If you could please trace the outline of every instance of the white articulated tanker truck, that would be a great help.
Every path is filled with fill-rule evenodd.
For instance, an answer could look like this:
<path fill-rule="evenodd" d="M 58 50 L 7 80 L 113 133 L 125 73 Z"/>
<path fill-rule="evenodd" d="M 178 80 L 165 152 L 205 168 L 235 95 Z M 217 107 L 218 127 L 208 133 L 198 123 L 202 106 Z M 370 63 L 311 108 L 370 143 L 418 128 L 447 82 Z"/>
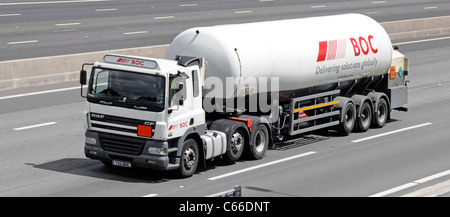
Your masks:
<path fill-rule="evenodd" d="M 83 69 L 87 65 L 92 65 L 87 93 L 81 95 L 87 98 L 86 114 L 85 153 L 88 158 L 97 159 L 108 165 L 127 167 L 137 166 L 163 170 L 178 170 L 184 178 L 194 174 L 198 166 L 213 158 L 222 157 L 234 163 L 245 153 L 256 159 L 264 158 L 267 148 L 286 137 L 326 128 L 334 129 L 346 134 L 355 130 L 366 131 L 371 127 L 383 127 L 393 109 L 406 111 L 408 91 L 406 77 L 408 70 L 408 60 L 392 46 L 389 36 L 380 24 L 367 16 L 356 14 L 340 15 L 253 23 L 192 28 L 177 35 L 170 45 L 165 59 L 108 54 L 96 63 L 84 64 L 80 76 L 80 84 L 87 84 L 87 72 Z"/>

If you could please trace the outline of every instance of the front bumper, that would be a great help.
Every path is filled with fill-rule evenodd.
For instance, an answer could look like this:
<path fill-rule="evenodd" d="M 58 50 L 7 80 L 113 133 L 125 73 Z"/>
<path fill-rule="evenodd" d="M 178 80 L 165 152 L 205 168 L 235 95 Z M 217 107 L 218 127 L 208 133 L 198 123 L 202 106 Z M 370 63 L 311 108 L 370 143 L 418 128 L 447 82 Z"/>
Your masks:
<path fill-rule="evenodd" d="M 170 159 L 169 154 L 153 154 L 148 152 L 149 147 L 166 148 L 167 151 L 168 145 L 167 141 L 162 141 L 146 140 L 141 153 L 139 154 L 127 154 L 114 151 L 106 150 L 103 148 L 102 141 L 100 138 L 99 133 L 93 131 L 87 130 L 85 134 L 87 138 L 94 138 L 97 142 L 94 144 L 85 143 L 84 149 L 85 153 L 85 156 L 92 159 L 99 160 L 107 164 L 111 164 L 113 160 L 123 161 L 131 163 L 131 167 L 140 167 L 153 169 L 160 170 L 172 170 L 178 168 L 177 159 Z"/>

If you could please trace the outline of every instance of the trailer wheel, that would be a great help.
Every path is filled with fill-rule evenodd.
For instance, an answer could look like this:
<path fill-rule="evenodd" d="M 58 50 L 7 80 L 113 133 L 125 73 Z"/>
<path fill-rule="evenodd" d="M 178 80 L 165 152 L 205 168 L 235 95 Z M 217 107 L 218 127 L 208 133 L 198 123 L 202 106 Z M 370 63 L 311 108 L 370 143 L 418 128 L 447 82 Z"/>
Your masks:
<path fill-rule="evenodd" d="M 191 139 L 187 139 L 183 144 L 183 146 L 180 158 L 180 162 L 179 171 L 180 175 L 184 178 L 189 177 L 193 175 L 197 169 L 199 159 L 199 155 L 198 146 L 195 140 Z"/>
<path fill-rule="evenodd" d="M 262 124 L 261 124 L 257 126 L 255 131 L 252 136 L 254 137 L 252 139 L 253 143 L 251 146 L 251 156 L 255 159 L 261 159 L 263 158 L 268 147 L 269 142 L 269 138 L 268 131 L 266 126 Z"/>
<path fill-rule="evenodd" d="M 230 133 L 228 137 L 229 139 L 228 138 L 229 143 L 227 147 L 227 153 L 226 157 L 230 162 L 234 162 L 238 160 L 241 156 L 243 152 L 245 144 L 246 144 L 246 139 L 244 130 L 241 128 L 237 128 L 237 129 L 231 132 Z"/>
<path fill-rule="evenodd" d="M 352 132 L 355 126 L 356 116 L 356 109 L 354 104 L 349 102 L 348 103 L 347 102 L 342 110 L 341 115 L 343 115 L 343 118 L 341 123 L 340 124 L 338 129 L 341 133 L 346 134 Z"/>
<path fill-rule="evenodd" d="M 374 116 L 373 121 L 373 126 L 377 128 L 380 128 L 384 126 L 387 120 L 388 116 L 388 106 L 385 99 L 381 98 L 380 98 L 378 103 L 377 106 L 377 111 Z"/>
<path fill-rule="evenodd" d="M 361 106 L 362 106 L 360 110 L 361 110 L 360 118 L 359 116 L 356 121 L 356 126 L 359 132 L 366 132 L 369 128 L 372 122 L 372 109 L 369 103 L 368 102 L 364 102 Z"/>

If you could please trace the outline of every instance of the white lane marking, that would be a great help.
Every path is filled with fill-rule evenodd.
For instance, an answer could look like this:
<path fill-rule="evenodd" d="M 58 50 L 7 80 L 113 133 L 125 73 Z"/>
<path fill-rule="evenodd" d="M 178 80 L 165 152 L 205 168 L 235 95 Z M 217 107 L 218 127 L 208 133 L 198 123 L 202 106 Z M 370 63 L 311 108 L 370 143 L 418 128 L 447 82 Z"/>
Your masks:
<path fill-rule="evenodd" d="M 370 3 L 374 4 L 379 4 L 386 3 L 386 1 L 374 1 Z"/>
<path fill-rule="evenodd" d="M 79 86 L 77 87 L 73 87 L 57 89 L 44 91 L 34 92 L 22 94 L 13 95 L 9 96 L 6 96 L 0 97 L 0 100 L 16 98 L 28 96 L 32 96 L 35 95 L 51 93 L 64 91 L 78 89 L 81 87 Z"/>
<path fill-rule="evenodd" d="M 150 194 L 142 196 L 143 197 L 155 197 L 159 195 L 157 194 Z"/>
<path fill-rule="evenodd" d="M 315 5 L 317 6 L 313 6 L 309 7 L 314 9 L 315 8 L 324 8 L 328 6 L 326 5 Z"/>
<path fill-rule="evenodd" d="M 436 197 L 446 193 L 450 192 L 450 178 L 449 180 L 439 183 L 429 187 L 423 188 L 418 190 L 401 196 L 402 197 Z"/>
<path fill-rule="evenodd" d="M 432 9 L 436 9 L 439 7 L 435 6 L 430 6 L 432 7 L 425 7 L 422 9 L 427 10 Z"/>
<path fill-rule="evenodd" d="M 282 159 L 274 161 L 259 165 L 236 171 L 213 177 L 206 179 L 212 181 L 230 176 L 231 176 L 242 173 L 257 169 L 268 166 L 291 160 L 310 155 L 317 153 L 312 151 L 310 152 L 305 152 L 307 153 L 300 154 Z"/>
<path fill-rule="evenodd" d="M 18 131 L 30 129 L 35 128 L 46 126 L 53 125 L 57 124 L 57 122 L 47 122 L 49 123 L 45 123 L 33 125 L 17 128 L 15 128 L 12 130 Z"/>
<path fill-rule="evenodd" d="M 119 9 L 115 8 L 107 8 L 105 9 L 97 9 L 94 11 L 99 12 L 114 11 L 116 11 Z"/>
<path fill-rule="evenodd" d="M 449 170 L 429 176 L 403 185 L 387 190 L 370 196 L 368 197 L 381 197 L 397 192 L 414 186 L 420 184 L 442 177 L 450 174 L 450 170 Z"/>
<path fill-rule="evenodd" d="M 198 4 L 182 4 L 178 6 L 182 7 L 189 7 L 198 6 Z"/>
<path fill-rule="evenodd" d="M 176 17 L 174 16 L 163 16 L 159 17 L 154 17 L 153 19 L 157 20 L 162 19 L 172 19 Z"/>
<path fill-rule="evenodd" d="M 377 138 L 393 134 L 409 130 L 421 127 L 427 126 L 433 124 L 431 123 L 425 123 L 423 124 L 417 125 L 401 129 L 385 133 L 372 136 L 356 140 L 351 141 L 354 143 L 356 143 L 361 142 Z"/>
<path fill-rule="evenodd" d="M 245 10 L 247 11 L 236 11 L 233 13 L 237 14 L 250 13 L 254 12 L 250 10 Z"/>
<path fill-rule="evenodd" d="M 68 26 L 81 25 L 81 23 L 62 23 L 58 24 L 55 24 L 55 26 Z"/>
<path fill-rule="evenodd" d="M 445 37 L 435 38 L 429 39 L 419 40 L 407 42 L 403 42 L 392 44 L 395 45 L 401 45 L 408 44 L 419 43 L 424 42 L 435 41 L 439 40 L 450 39 L 450 35 L 449 37 Z"/>
<path fill-rule="evenodd" d="M 36 2 L 24 2 L 6 3 L 0 3 L 0 6 L 5 6 L 22 5 L 30 5 L 47 4 L 52 4 L 69 3 L 81 3 L 98 2 L 114 1 L 116 0 L 72 0 L 70 1 L 54 1 Z"/>
<path fill-rule="evenodd" d="M 22 14 L 0 14 L 0 17 L 4 17 L 15 16 L 19 16 Z"/>
<path fill-rule="evenodd" d="M 137 31 L 135 32 L 130 32 L 122 33 L 125 35 L 142 34 L 148 33 L 148 31 Z"/>
<path fill-rule="evenodd" d="M 6 43 L 9 45 L 23 44 L 34 43 L 40 42 L 37 40 L 31 40 L 27 41 L 23 41 L 11 42 Z"/>

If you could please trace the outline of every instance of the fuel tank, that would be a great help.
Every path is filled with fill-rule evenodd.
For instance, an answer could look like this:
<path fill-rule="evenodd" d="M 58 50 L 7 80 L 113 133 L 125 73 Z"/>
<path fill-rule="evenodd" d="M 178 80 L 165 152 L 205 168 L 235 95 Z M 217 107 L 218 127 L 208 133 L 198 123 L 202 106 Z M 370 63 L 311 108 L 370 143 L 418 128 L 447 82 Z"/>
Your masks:
<path fill-rule="evenodd" d="M 272 21 L 190 28 L 184 31 L 174 38 L 167 51 L 166 59 L 174 59 L 178 56 L 192 56 L 206 59 L 204 78 L 208 88 L 208 82 L 223 81 L 223 87 L 232 87 L 223 92 L 218 88 L 204 89 L 204 96 L 214 91 L 222 92 L 217 94 L 226 98 L 232 98 L 240 94 L 257 94 L 272 90 L 277 87 L 280 92 L 300 90 L 312 87 L 334 88 L 336 83 L 351 83 L 352 80 L 377 76 L 387 72 L 390 66 L 393 51 L 391 41 L 387 33 L 381 25 L 370 17 L 359 14 L 345 14 L 339 15 Z M 236 85 L 226 85 L 227 78 L 232 78 Z M 274 85 L 273 78 L 278 78 L 278 85 Z"/>

